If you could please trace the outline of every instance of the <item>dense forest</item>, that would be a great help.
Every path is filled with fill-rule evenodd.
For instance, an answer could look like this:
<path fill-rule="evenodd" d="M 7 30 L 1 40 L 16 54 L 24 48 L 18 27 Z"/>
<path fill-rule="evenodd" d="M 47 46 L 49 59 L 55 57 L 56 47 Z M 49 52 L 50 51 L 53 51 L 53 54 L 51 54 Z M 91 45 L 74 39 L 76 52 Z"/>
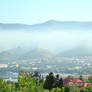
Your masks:
<path fill-rule="evenodd" d="M 54 73 L 50 72 L 46 77 L 45 80 L 42 75 L 37 72 L 32 73 L 28 73 L 23 71 L 20 71 L 18 76 L 18 80 L 17 82 L 5 81 L 1 78 L 0 79 L 0 92 L 92 92 L 92 87 L 91 85 L 86 87 L 79 88 L 75 86 L 69 85 L 71 84 L 63 85 L 62 77 L 61 79 L 58 74 L 55 76 Z M 92 76 L 88 79 L 90 80 L 85 80 L 81 77 L 83 76 L 80 76 L 80 80 L 87 81 L 91 83 L 92 85 Z M 69 76 L 70 79 L 72 76 Z"/>

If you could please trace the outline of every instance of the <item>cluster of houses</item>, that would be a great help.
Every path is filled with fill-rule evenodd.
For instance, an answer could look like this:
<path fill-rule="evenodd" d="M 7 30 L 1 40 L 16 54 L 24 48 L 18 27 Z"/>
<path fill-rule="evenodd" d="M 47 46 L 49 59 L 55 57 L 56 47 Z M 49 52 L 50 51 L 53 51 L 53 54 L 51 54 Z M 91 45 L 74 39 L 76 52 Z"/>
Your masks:
<path fill-rule="evenodd" d="M 74 76 L 73 78 L 63 78 L 63 84 L 64 86 L 68 84 L 72 85 L 73 86 L 79 87 L 79 88 L 88 86 L 92 85 L 90 83 L 86 83 L 81 80 L 80 80 L 78 76 Z M 85 79 L 88 79 L 88 76 L 84 76 Z"/>
<path fill-rule="evenodd" d="M 63 79 L 63 85 L 65 85 L 69 84 L 73 86 L 79 87 L 79 88 L 91 85 L 88 83 L 84 83 L 82 80 L 78 79 Z"/>

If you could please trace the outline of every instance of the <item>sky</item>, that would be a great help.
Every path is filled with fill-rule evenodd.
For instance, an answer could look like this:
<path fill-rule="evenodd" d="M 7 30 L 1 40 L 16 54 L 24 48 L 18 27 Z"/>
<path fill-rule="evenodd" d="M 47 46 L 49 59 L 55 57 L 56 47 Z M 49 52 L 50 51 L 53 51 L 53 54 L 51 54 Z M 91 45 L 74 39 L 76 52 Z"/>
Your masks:
<path fill-rule="evenodd" d="M 0 0 L 0 23 L 16 23 L 31 24 L 29 25 L 34 24 L 40 23 L 50 20 L 54 19 L 52 20 L 65 21 L 92 21 L 92 0 Z"/>

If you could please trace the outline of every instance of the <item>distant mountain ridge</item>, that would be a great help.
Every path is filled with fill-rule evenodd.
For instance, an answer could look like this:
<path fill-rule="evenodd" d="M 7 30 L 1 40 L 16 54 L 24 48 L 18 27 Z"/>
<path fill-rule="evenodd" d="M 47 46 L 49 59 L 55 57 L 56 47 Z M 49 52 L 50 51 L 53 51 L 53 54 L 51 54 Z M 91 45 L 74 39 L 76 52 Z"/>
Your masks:
<path fill-rule="evenodd" d="M 11 49 L 0 52 L 0 61 L 11 61 L 9 60 L 13 61 L 11 60 L 16 60 L 25 53 L 27 52 L 23 49 L 19 47 L 17 48 Z"/>
<path fill-rule="evenodd" d="M 13 24 L 6 24 L 0 23 L 0 30 L 61 30 L 66 29 L 67 30 L 72 29 L 76 29 L 74 28 L 79 29 L 84 29 L 91 30 L 92 28 L 92 22 L 90 21 L 62 21 L 51 20 L 47 21 L 43 23 L 30 25 L 22 24 L 17 24 L 19 23 Z"/>
<path fill-rule="evenodd" d="M 28 51 L 23 49 L 24 48 L 14 48 L 16 49 L 11 49 L 4 51 L 3 50 L 0 54 L 0 62 L 8 62 L 12 61 L 25 60 L 35 59 L 39 59 L 50 58 L 54 56 L 56 54 L 53 54 L 47 50 L 46 49 L 38 48 L 31 50 Z"/>
<path fill-rule="evenodd" d="M 3 50 L 0 54 L 0 63 L 6 62 L 19 61 L 21 62 L 21 60 L 27 60 L 36 59 L 34 60 L 40 59 L 38 60 L 43 59 L 48 59 L 48 57 L 51 61 L 50 62 L 54 61 L 54 60 L 58 61 L 57 60 L 56 58 L 59 57 L 63 58 L 61 57 L 67 57 L 82 56 L 92 56 L 92 50 L 85 48 L 80 48 L 76 47 L 78 48 L 73 48 L 63 52 L 57 53 L 59 54 L 53 53 L 51 52 L 46 49 L 38 48 L 36 48 L 32 50 L 26 51 L 25 49 L 21 48 L 17 48 L 4 51 Z"/>
<path fill-rule="evenodd" d="M 29 51 L 26 53 L 22 55 L 22 59 L 39 59 L 48 58 L 54 56 L 54 54 L 49 51 L 45 49 L 39 48 L 35 48 L 37 49 L 34 49 L 30 51 Z"/>
<path fill-rule="evenodd" d="M 62 57 L 63 56 L 67 57 L 80 56 L 92 56 L 92 49 L 88 48 L 80 47 L 75 47 L 77 48 L 73 48 L 63 52 L 61 52 L 56 56 Z"/>

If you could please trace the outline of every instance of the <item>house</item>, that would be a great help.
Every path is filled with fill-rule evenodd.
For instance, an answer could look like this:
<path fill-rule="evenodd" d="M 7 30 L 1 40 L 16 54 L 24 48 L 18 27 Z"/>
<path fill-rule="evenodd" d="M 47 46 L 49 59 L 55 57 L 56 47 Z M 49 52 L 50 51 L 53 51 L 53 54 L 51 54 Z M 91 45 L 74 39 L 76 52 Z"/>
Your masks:
<path fill-rule="evenodd" d="M 89 80 L 87 79 L 91 76 L 89 75 L 83 75 L 83 78 L 87 80 Z M 73 79 L 80 79 L 80 76 L 73 76 Z"/>
<path fill-rule="evenodd" d="M 84 83 L 84 87 L 92 85 L 89 83 Z"/>
<path fill-rule="evenodd" d="M 63 85 L 66 86 L 64 85 L 71 84 L 69 85 L 75 86 L 80 88 L 85 86 L 89 86 L 91 84 L 85 83 L 81 80 L 77 79 L 71 79 L 65 78 L 67 79 L 63 79 Z"/>

